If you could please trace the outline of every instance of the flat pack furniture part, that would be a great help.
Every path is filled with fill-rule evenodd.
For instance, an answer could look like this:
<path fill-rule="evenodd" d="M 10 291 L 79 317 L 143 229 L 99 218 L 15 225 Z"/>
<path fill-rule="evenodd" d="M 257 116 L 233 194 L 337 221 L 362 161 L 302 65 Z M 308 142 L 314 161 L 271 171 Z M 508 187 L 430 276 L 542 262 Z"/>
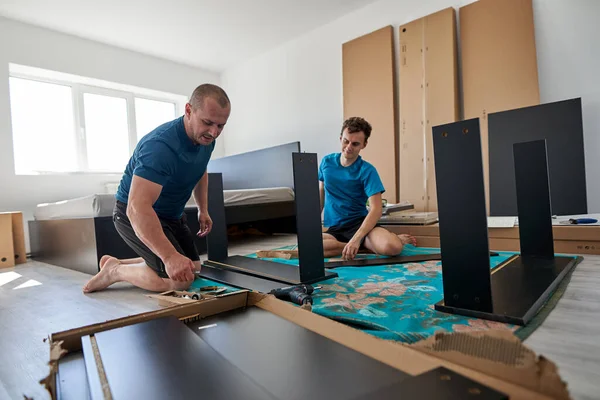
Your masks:
<path fill-rule="evenodd" d="M 310 398 L 315 400 L 336 399 L 376 398 L 393 390 L 403 398 L 416 399 L 418 385 L 429 386 L 427 399 L 452 399 L 474 394 L 483 399 L 504 399 L 505 395 L 446 368 L 438 368 L 413 376 L 383 363 L 263 309 L 253 307 L 228 312 L 185 324 L 173 315 L 112 329 L 81 337 L 88 391 L 92 400 L 111 398 L 116 399 L 143 398 L 152 399 L 196 397 L 199 390 L 210 399 L 227 399 L 231 398 L 299 400 Z M 72 381 L 76 378 L 63 374 L 63 378 Z"/>
<path fill-rule="evenodd" d="M 325 263 L 325 268 L 354 267 L 363 267 L 378 266 L 411 263 L 416 263 L 430 261 L 437 261 L 442 259 L 441 253 L 437 253 L 433 254 L 425 254 L 406 256 L 385 257 L 379 258 L 362 258 L 351 260 L 342 260 L 330 261 Z M 490 253 L 490 257 L 497 256 L 500 254 L 492 251 Z"/>
<path fill-rule="evenodd" d="M 0 269 L 13 267 L 26 262 L 26 252 L 24 231 L 23 216 L 22 212 L 0 212 Z"/>
<path fill-rule="evenodd" d="M 490 271 L 489 249 L 481 148 L 478 118 L 434 127 L 433 133 L 436 162 L 440 243 L 441 247 L 444 299 L 435 305 L 435 310 L 514 324 L 526 325 L 537 312 L 552 291 L 581 258 L 555 256 L 552 249 L 552 232 L 545 143 L 540 142 L 516 144 L 514 152 L 519 210 L 521 254 L 513 256 Z"/>
<path fill-rule="evenodd" d="M 488 142 L 488 117 L 491 113 L 539 104 L 540 98 L 533 4 L 533 0 L 478 0 L 459 8 L 460 54 L 463 111 L 464 119 L 479 118 L 483 157 L 483 165 L 486 201 L 486 208 L 489 204 L 489 165 Z M 448 121 L 439 124 L 452 122 Z"/>
<path fill-rule="evenodd" d="M 399 181 L 398 108 L 396 70 L 396 59 L 393 26 L 387 25 L 376 30 L 354 38 L 343 43 L 341 50 L 343 98 L 343 114 L 344 120 L 351 117 L 360 116 L 366 119 L 373 127 L 368 146 L 360 153 L 364 158 L 373 164 L 379 173 L 386 191 L 383 197 L 391 203 L 396 203 L 400 201 L 399 192 Z"/>
<path fill-rule="evenodd" d="M 459 117 L 458 61 L 456 12 L 453 7 L 449 7 L 399 26 L 400 57 L 398 90 L 400 117 L 399 137 L 400 159 L 400 199 L 413 202 L 417 211 L 436 211 L 437 207 L 433 151 L 431 133 L 432 126 L 456 121 Z"/>
<path fill-rule="evenodd" d="M 321 215 L 318 181 L 318 174 L 317 155 L 313 153 L 292 153 L 295 197 L 298 245 L 298 266 L 243 256 L 228 256 L 226 225 L 222 193 L 222 182 L 219 174 L 209 174 L 209 198 L 208 202 L 209 212 L 213 220 L 213 229 L 207 237 L 208 258 L 202 265 L 216 269 L 225 270 L 231 273 L 245 274 L 263 280 L 290 285 L 314 283 L 337 277 L 336 273 L 325 270 L 322 237 Z M 210 277 L 201 272 L 200 275 L 210 279 Z M 209 271 L 214 275 L 214 271 Z"/>
<path fill-rule="evenodd" d="M 382 340 L 371 335 L 277 299 L 273 296 L 249 291 L 240 291 L 216 297 L 105 321 L 49 334 L 49 375 L 40 382 L 48 391 L 52 400 L 91 398 L 80 394 L 89 392 L 81 339 L 86 336 L 98 336 L 103 332 L 172 316 L 183 322 L 199 336 L 210 334 L 210 329 L 222 327 L 226 320 L 210 320 L 214 316 L 226 316 L 227 312 L 260 309 L 293 323 L 289 329 L 278 329 L 267 334 L 283 336 L 301 326 L 321 337 L 314 340 L 306 336 L 304 347 L 324 338 L 392 367 L 399 372 L 415 377 L 424 376 L 440 368 L 446 368 L 475 382 L 471 388 L 483 391 L 479 385 L 483 385 L 507 395 L 512 399 L 545 399 L 550 398 L 569 399 L 568 389 L 562 380 L 555 364 L 550 360 L 541 358 L 508 333 L 491 331 L 487 332 L 447 334 L 436 335 L 435 341 L 428 340 L 426 347 Z M 143 346 L 136 335 L 131 346 L 122 356 L 139 353 L 136 347 L 143 347 L 145 352 L 150 352 L 149 346 Z M 291 351 L 297 347 L 291 346 L 287 359 L 293 361 L 295 357 L 301 359 L 300 366 L 307 362 L 305 351 Z M 468 397 L 464 396 L 464 386 L 460 386 L 458 393 L 464 398 L 470 398 L 478 390 L 470 391 Z M 264 323 L 253 326 L 263 332 L 269 328 Z M 252 340 L 261 341 L 260 333 L 252 333 Z M 244 357 L 235 353 L 224 354 L 224 357 Z M 228 336 L 235 334 L 239 327 L 229 330 Z M 498 351 L 505 356 L 500 363 L 497 357 Z M 146 379 L 144 384 L 153 384 L 153 379 Z M 98 348 L 102 353 L 102 343 L 97 341 Z M 231 347 L 239 347 L 242 343 L 236 343 Z M 457 339 L 461 346 L 455 346 Z"/>
<path fill-rule="evenodd" d="M 173 315 L 106 331 L 82 338 L 82 343 L 90 341 L 92 346 L 83 346 L 84 356 L 92 400 L 141 398 L 145 399 L 196 398 L 199 392 L 206 398 L 227 400 L 239 398 L 260 400 L 276 399 L 235 365 L 223 358 L 219 352 L 202 340 L 182 322 Z"/>
<path fill-rule="evenodd" d="M 489 132 L 490 214 L 496 216 L 517 216 L 517 203 L 513 154 L 513 144 L 523 142 L 546 139 L 548 162 L 548 170 L 551 190 L 550 195 L 552 207 L 552 215 L 575 215 L 588 214 L 582 106 L 581 98 L 576 98 L 489 114 L 488 118 Z"/>

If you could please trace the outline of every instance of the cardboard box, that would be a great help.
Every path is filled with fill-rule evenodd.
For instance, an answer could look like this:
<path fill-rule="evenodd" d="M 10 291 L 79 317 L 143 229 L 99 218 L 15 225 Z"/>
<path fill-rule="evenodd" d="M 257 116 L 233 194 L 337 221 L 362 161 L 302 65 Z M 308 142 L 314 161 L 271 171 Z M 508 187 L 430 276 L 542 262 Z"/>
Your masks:
<path fill-rule="evenodd" d="M 50 351 L 50 374 L 42 381 L 54 400 L 58 398 L 56 380 L 59 360 L 68 353 L 81 351 L 81 338 L 87 335 L 167 316 L 174 316 L 183 321 L 207 317 L 237 309 L 256 307 L 274 314 L 349 348 L 413 376 L 418 375 L 439 367 L 444 367 L 482 384 L 504 393 L 512 399 L 568 399 L 569 395 L 566 386 L 562 381 L 554 364 L 545 358 L 536 356 L 533 352 L 524 346 L 511 334 L 491 332 L 472 334 L 441 334 L 414 345 L 408 345 L 383 340 L 277 299 L 272 296 L 245 291 L 241 291 L 214 298 L 209 298 L 158 310 L 51 334 L 49 339 Z"/>
<path fill-rule="evenodd" d="M 587 226 L 555 225 L 553 227 L 554 248 L 556 253 L 569 254 L 600 254 L 600 225 Z M 427 225 L 429 226 L 405 225 L 380 225 L 396 234 L 409 234 L 415 236 L 420 247 L 440 247 L 439 230 L 439 224 Z M 488 230 L 490 249 L 498 251 L 520 251 L 519 230 L 518 225 L 511 228 L 489 228 Z"/>
<path fill-rule="evenodd" d="M 0 214 L 0 268 L 6 268 L 13 267 L 17 264 L 21 264 L 26 262 L 26 254 L 24 230 L 23 220 L 23 216 L 21 212 L 4 212 Z"/>

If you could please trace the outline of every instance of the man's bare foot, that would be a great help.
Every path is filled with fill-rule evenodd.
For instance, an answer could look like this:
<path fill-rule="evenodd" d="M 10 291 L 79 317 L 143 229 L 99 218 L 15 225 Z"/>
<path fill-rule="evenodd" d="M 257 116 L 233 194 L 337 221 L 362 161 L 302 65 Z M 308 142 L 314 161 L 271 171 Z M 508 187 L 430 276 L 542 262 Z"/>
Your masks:
<path fill-rule="evenodd" d="M 119 261 L 116 258 L 109 255 L 105 255 L 101 257 L 99 264 L 100 269 L 102 269 L 109 260 L 113 259 Z"/>
<path fill-rule="evenodd" d="M 117 270 L 119 266 L 119 262 L 117 258 L 111 257 L 103 266 L 101 270 L 83 286 L 83 293 L 90 293 L 96 291 L 103 290 L 117 281 Z"/>
<path fill-rule="evenodd" d="M 406 234 L 398 234 L 398 236 L 404 245 L 409 244 L 416 246 L 417 244 L 416 238 L 410 235 Z"/>

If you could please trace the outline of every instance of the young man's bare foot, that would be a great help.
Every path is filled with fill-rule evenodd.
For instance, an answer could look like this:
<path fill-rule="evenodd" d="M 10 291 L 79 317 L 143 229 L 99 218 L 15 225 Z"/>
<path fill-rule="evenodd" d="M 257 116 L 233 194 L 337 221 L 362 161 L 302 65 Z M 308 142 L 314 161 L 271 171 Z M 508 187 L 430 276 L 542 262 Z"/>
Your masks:
<path fill-rule="evenodd" d="M 83 290 L 84 293 L 90 293 L 96 291 L 103 290 L 117 281 L 117 270 L 119 266 L 119 262 L 117 258 L 111 257 L 103 266 L 99 272 L 84 285 Z"/>
<path fill-rule="evenodd" d="M 404 245 L 409 244 L 416 246 L 417 244 L 416 238 L 410 235 L 406 234 L 398 234 L 398 236 Z"/>

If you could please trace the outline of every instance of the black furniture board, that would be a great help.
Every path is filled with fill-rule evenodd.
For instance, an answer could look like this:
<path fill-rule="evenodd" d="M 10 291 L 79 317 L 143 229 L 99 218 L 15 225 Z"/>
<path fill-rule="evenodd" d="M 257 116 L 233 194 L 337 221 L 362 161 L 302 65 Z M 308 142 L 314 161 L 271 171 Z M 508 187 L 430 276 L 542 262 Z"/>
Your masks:
<path fill-rule="evenodd" d="M 267 311 L 254 307 L 243 310 L 237 310 L 190 323 L 188 327 L 228 360 L 255 381 L 278 398 L 293 400 L 350 399 L 401 381 L 410 376 L 403 372 L 393 368 Z"/>
<path fill-rule="evenodd" d="M 536 258 L 526 258 L 519 256 L 513 256 L 505 262 L 495 267 L 491 275 L 493 308 L 489 311 L 485 311 L 472 308 L 464 308 L 445 304 L 445 299 L 434 305 L 436 310 L 443 312 L 519 325 L 526 325 L 539 310 L 564 277 L 580 262 L 581 258 L 569 257 L 556 257 L 552 259 Z"/>
<path fill-rule="evenodd" d="M 490 400 L 504 400 L 510 397 L 489 387 L 481 384 L 453 371 L 443 367 L 439 367 L 416 376 L 407 379 L 399 383 L 391 385 L 380 390 L 355 399 L 360 400 L 376 399 L 381 400 L 419 400 L 423 399 L 432 400 L 460 400 L 467 399 Z"/>
<path fill-rule="evenodd" d="M 223 186 L 225 190 L 240 189 L 252 189 L 270 187 L 286 187 L 293 188 L 293 179 L 290 161 L 291 152 L 301 152 L 300 142 L 291 142 L 285 144 L 223 157 L 211 159 L 207 167 L 208 173 L 221 173 L 223 176 Z"/>
<path fill-rule="evenodd" d="M 82 351 L 68 353 L 58 361 L 58 369 L 56 377 L 56 389 L 57 400 L 91 400 L 89 387 L 86 372 L 86 367 Z"/>
<path fill-rule="evenodd" d="M 586 187 L 584 144 L 581 99 L 575 98 L 551 103 L 488 114 L 489 146 L 489 166 L 490 214 L 496 216 L 517 216 L 517 204 L 515 178 L 513 159 L 513 144 L 543 139 L 547 140 L 549 177 L 551 192 L 552 215 L 588 214 Z"/>
<path fill-rule="evenodd" d="M 215 268 L 205 262 L 203 265 L 199 275 L 204 278 L 208 279 L 242 289 L 252 290 L 263 293 L 267 293 L 274 289 L 290 286 L 280 282 L 274 281 L 221 268 Z"/>
<path fill-rule="evenodd" d="M 219 268 L 270 280 L 283 283 L 290 285 L 294 285 L 302 283 L 314 283 L 322 280 L 322 277 L 313 280 L 309 280 L 301 282 L 299 279 L 299 268 L 298 266 L 243 256 L 231 256 L 221 261 L 206 260 L 203 264 L 216 268 Z M 325 278 L 330 279 L 338 275 L 325 270 Z"/>
<path fill-rule="evenodd" d="M 440 243 L 442 259 L 442 271 L 444 291 L 444 302 L 448 306 L 488 312 L 492 312 L 492 301 L 488 235 L 481 144 L 479 130 L 479 119 L 475 118 L 450 124 L 433 127 L 433 138 L 438 206 Z"/>
<path fill-rule="evenodd" d="M 180 398 L 198 398 L 199 394 L 204 398 L 215 400 L 220 399 L 275 399 L 273 395 L 262 388 L 234 365 L 227 361 L 222 356 L 175 317 L 166 317 L 106 331 L 95 334 L 102 362 L 113 399 L 157 399 Z"/>
<path fill-rule="evenodd" d="M 206 237 L 207 245 L 207 254 L 209 259 L 218 261 L 226 259 L 228 255 L 228 245 L 227 228 L 225 212 L 222 175 L 219 173 L 208 173 L 208 211 L 213 223 L 211 231 Z"/>
<path fill-rule="evenodd" d="M 550 193 L 547 164 L 546 140 L 534 141 L 514 144 L 515 184 L 516 182 L 520 241 L 520 251 L 522 257 L 535 257 L 554 258 L 554 247 L 552 227 L 552 219 Z"/>
<path fill-rule="evenodd" d="M 295 186 L 299 267 L 299 281 L 303 283 L 312 282 L 325 278 L 324 261 L 324 252 L 322 234 L 321 211 L 318 173 L 317 154 L 313 153 L 293 153 L 293 170 Z"/>
<path fill-rule="evenodd" d="M 367 267 L 374 266 L 391 265 L 407 263 L 441 260 L 441 254 L 437 253 L 438 254 L 428 254 L 408 256 L 402 256 L 366 259 L 359 259 L 339 261 L 330 261 L 325 263 L 325 268 L 354 267 Z"/>

